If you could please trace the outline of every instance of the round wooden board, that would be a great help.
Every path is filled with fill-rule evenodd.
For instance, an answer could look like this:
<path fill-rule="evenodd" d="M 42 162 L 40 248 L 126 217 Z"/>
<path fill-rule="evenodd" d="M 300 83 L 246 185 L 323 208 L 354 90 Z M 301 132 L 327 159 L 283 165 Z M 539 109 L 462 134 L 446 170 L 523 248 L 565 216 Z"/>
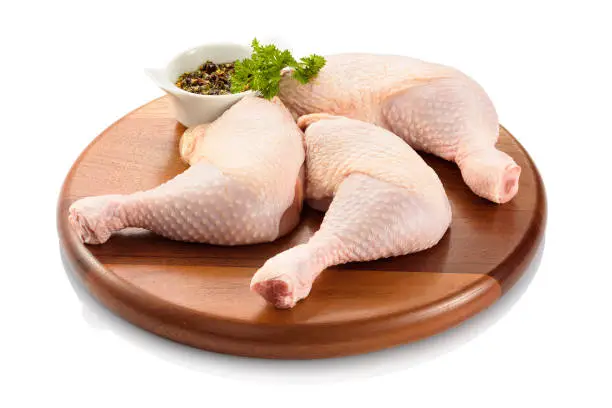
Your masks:
<path fill-rule="evenodd" d="M 323 215 L 306 207 L 299 227 L 290 235 L 270 244 L 236 247 L 223 247 L 170 241 L 143 230 L 131 229 L 116 235 L 102 246 L 81 245 L 67 223 L 67 208 L 80 197 L 114 193 L 128 193 L 154 187 L 183 171 L 185 166 L 178 157 L 177 145 L 184 128 L 172 118 L 168 99 L 164 96 L 127 115 L 102 133 L 81 155 L 67 176 L 58 204 L 58 230 L 64 253 L 87 287 L 103 304 L 132 323 L 157 334 L 193 346 L 223 353 L 270 358 L 320 358 L 362 353 L 421 339 L 453 326 L 489 306 L 515 283 L 533 257 L 544 230 L 546 211 L 544 188 L 536 167 L 520 144 L 502 127 L 499 147 L 511 155 L 522 168 L 519 194 L 509 203 L 498 206 L 476 196 L 465 186 L 456 165 L 428 155 L 423 155 L 442 180 L 452 204 L 453 218 L 451 228 L 437 246 L 421 253 L 371 262 L 350 264 L 328 269 L 317 280 L 309 297 L 290 310 L 276 310 L 249 289 L 251 275 L 271 256 L 306 240 L 318 227 Z"/>

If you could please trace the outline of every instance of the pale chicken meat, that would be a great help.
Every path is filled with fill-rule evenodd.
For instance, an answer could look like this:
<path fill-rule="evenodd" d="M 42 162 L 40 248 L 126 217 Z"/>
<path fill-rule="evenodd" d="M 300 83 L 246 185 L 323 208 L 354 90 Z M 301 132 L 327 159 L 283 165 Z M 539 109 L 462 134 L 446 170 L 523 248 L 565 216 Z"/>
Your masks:
<path fill-rule="evenodd" d="M 277 98 L 272 102 L 256 97 L 246 97 L 234 105 L 213 123 L 188 129 L 180 140 L 180 156 L 191 165 L 186 171 L 156 188 L 127 195 L 109 195 L 84 198 L 73 203 L 69 210 L 70 223 L 81 240 L 90 244 L 101 244 L 108 240 L 112 233 L 128 227 L 141 227 L 171 239 L 225 245 L 251 244 L 271 241 L 288 232 L 297 225 L 302 204 L 304 151 L 302 134 L 291 115 Z"/>
<path fill-rule="evenodd" d="M 304 86 L 288 75 L 283 75 L 279 96 L 296 117 L 307 114 L 320 112 L 344 116 L 369 122 L 388 129 L 402 138 L 415 149 L 434 154 L 444 159 L 456 162 L 460 169 L 464 180 L 475 194 L 497 203 L 507 202 L 517 194 L 521 169 L 510 156 L 495 147 L 499 132 L 498 117 L 491 101 L 483 89 L 469 77 L 452 68 L 402 56 L 362 54 L 341 54 L 326 57 L 328 61 L 316 78 Z"/>
<path fill-rule="evenodd" d="M 269 259 L 252 278 L 251 288 L 278 308 L 290 308 L 308 295 L 315 279 L 325 269 L 334 265 L 356 261 L 367 261 L 387 257 L 403 255 L 429 248 L 439 242 L 451 223 L 451 208 L 443 187 L 437 175 L 412 148 L 391 132 L 366 122 L 324 114 L 312 114 L 300 118 L 298 124 L 305 129 L 306 159 L 306 198 L 313 207 L 327 211 L 320 228 L 306 243 L 296 246 Z"/>

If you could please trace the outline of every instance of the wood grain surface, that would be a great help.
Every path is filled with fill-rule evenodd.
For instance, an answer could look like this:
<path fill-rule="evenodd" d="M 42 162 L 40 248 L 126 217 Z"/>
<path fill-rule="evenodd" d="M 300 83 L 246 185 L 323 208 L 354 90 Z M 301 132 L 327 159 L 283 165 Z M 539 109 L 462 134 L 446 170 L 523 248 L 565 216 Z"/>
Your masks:
<path fill-rule="evenodd" d="M 274 243 L 239 247 L 223 247 L 170 241 L 143 230 L 131 229 L 116 235 L 103 245 L 93 246 L 81 244 L 67 223 L 67 209 L 74 200 L 85 196 L 115 193 L 128 193 L 156 186 L 186 169 L 178 155 L 178 140 L 184 128 L 171 117 L 168 98 L 164 97 L 143 106 L 112 125 L 90 144 L 70 170 L 61 192 L 58 207 L 58 227 L 62 250 L 88 289 L 108 308 L 136 325 L 172 340 L 212 351 L 265 358 L 320 358 L 362 353 L 421 339 L 458 324 L 492 304 L 515 283 L 529 264 L 542 237 L 546 218 L 546 201 L 542 181 L 533 162 L 519 143 L 502 127 L 499 147 L 511 155 L 522 168 L 519 193 L 509 204 L 497 205 L 475 196 L 465 185 L 455 164 L 424 154 L 443 182 L 453 206 L 452 226 L 438 245 L 421 253 L 364 263 L 354 263 L 328 269 L 317 280 L 309 297 L 290 310 L 276 310 L 248 289 L 251 276 L 270 256 L 304 241 L 319 227 L 323 215 L 306 207 L 301 225 L 292 233 Z"/>

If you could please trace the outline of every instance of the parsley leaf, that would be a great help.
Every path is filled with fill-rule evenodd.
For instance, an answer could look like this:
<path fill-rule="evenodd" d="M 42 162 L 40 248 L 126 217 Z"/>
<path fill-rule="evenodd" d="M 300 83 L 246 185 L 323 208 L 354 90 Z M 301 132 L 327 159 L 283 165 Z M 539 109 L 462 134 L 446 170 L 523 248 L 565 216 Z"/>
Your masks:
<path fill-rule="evenodd" d="M 298 63 L 288 50 L 281 51 L 273 44 L 262 46 L 255 38 L 251 45 L 253 51 L 251 57 L 235 62 L 235 69 L 231 79 L 231 90 L 233 94 L 249 90 L 258 91 L 265 99 L 270 99 L 278 93 L 281 77 L 281 70 L 286 67 L 294 68 L 293 75 L 300 83 L 305 84 L 315 77 L 326 62 L 323 57 L 315 54 L 301 58 Z"/>
<path fill-rule="evenodd" d="M 316 76 L 321 68 L 325 65 L 326 61 L 324 57 L 314 54 L 300 59 L 301 63 L 295 66 L 295 71 L 293 75 L 300 83 L 304 84 L 308 83 L 310 79 Z"/>

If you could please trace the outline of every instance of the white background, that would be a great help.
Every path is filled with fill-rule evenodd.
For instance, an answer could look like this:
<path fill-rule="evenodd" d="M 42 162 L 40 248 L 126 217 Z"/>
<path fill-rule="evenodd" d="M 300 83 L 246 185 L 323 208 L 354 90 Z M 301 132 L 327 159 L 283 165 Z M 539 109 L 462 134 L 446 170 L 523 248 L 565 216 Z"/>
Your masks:
<path fill-rule="evenodd" d="M 393 406 L 528 406 L 560 404 L 590 407 L 612 406 L 610 393 L 611 337 L 610 194 L 612 64 L 610 58 L 612 31 L 605 1 L 555 2 L 376 1 L 365 4 L 309 1 L 249 2 L 200 0 L 159 4 L 106 1 L 94 2 L 41 1 L 0 4 L 0 118 L 2 194 L 0 310 L 0 406 L 124 407 L 258 406 L 370 406 L 386 404 Z M 463 70 L 483 85 L 495 103 L 502 123 L 523 143 L 541 170 L 549 198 L 549 216 L 545 247 L 537 273 L 531 272 L 503 301 L 458 328 L 418 343 L 364 356 L 322 361 L 288 362 L 238 358 L 195 350 L 163 340 L 123 322 L 92 301 L 78 284 L 74 288 L 61 262 L 55 227 L 56 201 L 63 178 L 78 155 L 95 136 L 124 114 L 162 94 L 143 73 L 143 67 L 160 66 L 180 50 L 209 41 L 248 41 L 254 36 L 292 47 L 296 54 L 359 51 L 398 53 L 451 65 Z"/>

